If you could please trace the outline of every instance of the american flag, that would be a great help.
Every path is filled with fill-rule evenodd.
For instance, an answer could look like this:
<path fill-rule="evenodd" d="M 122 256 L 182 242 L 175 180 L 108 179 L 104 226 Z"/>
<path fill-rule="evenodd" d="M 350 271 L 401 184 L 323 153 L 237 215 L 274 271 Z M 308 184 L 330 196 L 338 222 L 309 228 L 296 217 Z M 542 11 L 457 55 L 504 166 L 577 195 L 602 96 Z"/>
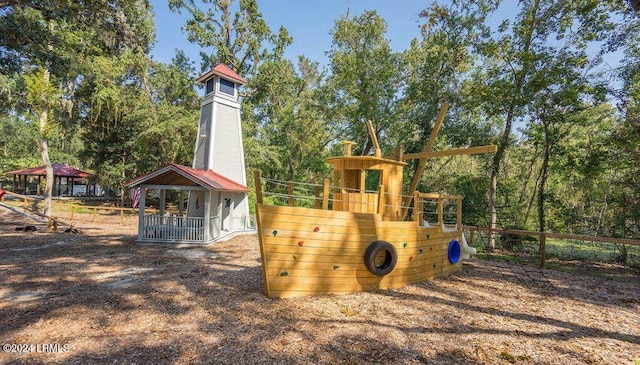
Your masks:
<path fill-rule="evenodd" d="M 131 190 L 130 191 L 132 203 L 132 207 L 135 208 L 139 205 L 141 188 L 139 187 L 136 188 Z"/>

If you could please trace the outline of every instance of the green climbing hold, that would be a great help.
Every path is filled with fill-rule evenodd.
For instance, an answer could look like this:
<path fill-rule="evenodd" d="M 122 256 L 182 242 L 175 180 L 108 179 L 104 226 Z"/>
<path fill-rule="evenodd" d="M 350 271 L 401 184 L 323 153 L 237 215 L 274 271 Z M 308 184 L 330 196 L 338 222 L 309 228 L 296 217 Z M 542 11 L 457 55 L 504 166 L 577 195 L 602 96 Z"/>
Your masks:
<path fill-rule="evenodd" d="M 284 271 L 280 273 L 280 276 L 288 276 L 288 272 L 286 271 Z"/>
<path fill-rule="evenodd" d="M 423 248 L 419 249 L 419 253 L 423 253 L 423 249 L 421 249 Z"/>
<path fill-rule="evenodd" d="M 408 243 L 406 242 L 404 242 L 403 245 L 403 247 L 407 247 Z"/>
<path fill-rule="evenodd" d="M 339 268 L 339 266 L 338 265 L 334 265 L 333 268 L 335 270 Z"/>
<path fill-rule="evenodd" d="M 273 230 L 273 232 L 272 232 L 274 237 L 276 237 L 278 233 L 278 231 L 277 230 Z"/>

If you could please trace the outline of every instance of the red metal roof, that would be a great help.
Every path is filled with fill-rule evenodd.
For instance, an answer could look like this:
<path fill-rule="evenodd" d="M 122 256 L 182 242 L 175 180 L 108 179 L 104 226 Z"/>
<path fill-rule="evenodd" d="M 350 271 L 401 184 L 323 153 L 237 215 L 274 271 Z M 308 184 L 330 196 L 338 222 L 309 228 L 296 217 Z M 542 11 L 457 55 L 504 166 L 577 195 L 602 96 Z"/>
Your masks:
<path fill-rule="evenodd" d="M 54 163 L 52 166 L 54 172 L 54 176 L 68 177 L 79 178 L 87 178 L 93 175 L 92 174 L 61 163 Z M 18 175 L 41 176 L 46 176 L 45 165 L 36 167 L 12 171 L 4 173 L 7 175 Z"/>
<path fill-rule="evenodd" d="M 213 190 L 243 192 L 248 192 L 248 188 L 211 170 L 207 170 L 197 169 L 176 164 L 170 164 L 153 172 L 140 176 L 126 183 L 125 186 L 130 188 L 141 184 L 160 185 L 193 186 L 198 185 Z"/>
<path fill-rule="evenodd" d="M 224 64 L 219 64 L 211 70 L 205 73 L 196 80 L 201 83 L 208 79 L 213 75 L 217 75 L 226 78 L 228 78 L 242 85 L 248 82 L 241 77 L 235 72 Z"/>

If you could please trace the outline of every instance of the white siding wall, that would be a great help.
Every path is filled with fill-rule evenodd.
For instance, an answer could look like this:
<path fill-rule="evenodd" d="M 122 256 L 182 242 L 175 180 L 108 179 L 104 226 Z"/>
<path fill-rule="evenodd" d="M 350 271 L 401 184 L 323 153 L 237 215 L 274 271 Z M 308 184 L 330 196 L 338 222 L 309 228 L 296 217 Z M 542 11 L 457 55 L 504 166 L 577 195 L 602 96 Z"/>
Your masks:
<path fill-rule="evenodd" d="M 242 183 L 246 180 L 243 165 L 243 152 L 240 128 L 237 109 L 221 103 L 216 106 L 216 119 L 214 135 L 212 170 L 224 176 L 237 182 Z"/>
<path fill-rule="evenodd" d="M 201 107 L 201 114 L 196 142 L 193 167 L 200 169 L 206 169 L 208 164 L 209 148 L 210 150 L 211 123 L 212 109 L 213 103 L 207 103 Z"/>
<path fill-rule="evenodd" d="M 204 191 L 191 191 L 189 194 L 187 214 L 188 217 L 204 217 L 204 205 L 205 195 Z"/>

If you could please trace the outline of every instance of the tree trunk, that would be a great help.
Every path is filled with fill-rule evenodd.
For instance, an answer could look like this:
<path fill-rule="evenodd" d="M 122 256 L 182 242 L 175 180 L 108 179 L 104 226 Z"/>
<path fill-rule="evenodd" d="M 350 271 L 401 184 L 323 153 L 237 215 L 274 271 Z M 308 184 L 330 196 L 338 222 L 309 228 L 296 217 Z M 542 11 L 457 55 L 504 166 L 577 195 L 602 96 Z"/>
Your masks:
<path fill-rule="evenodd" d="M 489 250 L 495 249 L 495 232 L 492 230 L 496 229 L 497 217 L 496 197 L 497 195 L 497 183 L 500 166 L 510 136 L 512 123 L 514 117 L 516 105 L 521 97 L 523 87 L 525 83 L 525 78 L 528 73 L 531 66 L 530 62 L 526 61 L 520 71 L 514 75 L 514 92 L 507 113 L 505 128 L 498 148 L 493 160 L 491 176 L 491 183 L 489 195 L 490 215 L 490 232 L 488 246 Z M 529 52 L 533 38 L 539 8 L 540 0 L 536 0 L 533 6 L 528 24 L 528 33 L 522 51 L 525 53 Z"/>
<path fill-rule="evenodd" d="M 493 159 L 491 175 L 491 182 L 489 194 L 490 218 L 490 226 L 491 230 L 489 236 L 488 248 L 491 250 L 495 249 L 495 233 L 494 231 L 497 227 L 497 206 L 496 202 L 497 192 L 497 186 L 498 176 L 502 159 L 506 150 L 511 132 L 512 120 L 513 122 L 514 107 L 512 106 L 507 115 L 505 126 L 499 145 Z"/>
<path fill-rule="evenodd" d="M 48 103 L 44 102 L 39 118 L 39 126 L 41 141 L 41 153 L 43 162 L 45 167 L 46 177 L 46 184 L 44 194 L 45 198 L 44 202 L 43 213 L 46 217 L 51 217 L 51 207 L 53 190 L 54 174 L 51 162 L 49 158 L 48 145 L 48 139 L 46 135 L 47 124 L 49 109 Z M 50 80 L 50 71 L 46 66 L 43 73 L 44 85 L 48 84 Z M 48 96 L 44 95 L 42 96 L 46 98 Z"/>

